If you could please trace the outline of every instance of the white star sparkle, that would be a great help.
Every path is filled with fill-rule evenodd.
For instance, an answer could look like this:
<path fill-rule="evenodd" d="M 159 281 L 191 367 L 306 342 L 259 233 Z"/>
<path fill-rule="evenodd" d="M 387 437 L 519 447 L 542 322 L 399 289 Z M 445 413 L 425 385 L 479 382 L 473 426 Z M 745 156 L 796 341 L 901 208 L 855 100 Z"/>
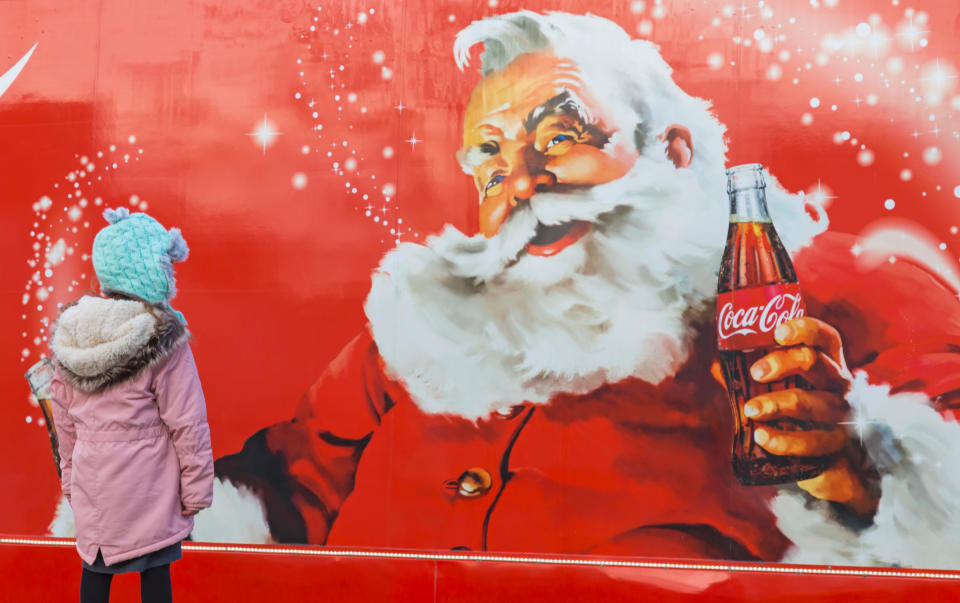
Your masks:
<path fill-rule="evenodd" d="M 859 440 L 863 441 L 863 433 L 868 425 L 881 423 L 880 421 L 874 420 L 869 420 L 861 413 L 857 413 L 853 421 L 839 422 L 837 423 L 841 425 L 853 425 Z"/>
<path fill-rule="evenodd" d="M 821 180 L 818 178 L 816 190 L 806 194 L 816 203 L 823 205 L 828 205 L 831 200 L 838 198 L 837 196 L 827 194 L 827 191 L 824 191 L 821 184 Z"/>
<path fill-rule="evenodd" d="M 275 130 L 275 124 L 274 124 L 268 120 L 266 114 L 264 114 L 263 122 L 252 132 L 246 134 L 255 138 L 262 147 L 262 151 L 264 155 L 267 147 L 272 145 L 275 141 L 276 137 L 284 133 Z"/>
<path fill-rule="evenodd" d="M 940 58 L 938 57 L 935 62 L 935 65 L 929 76 L 921 78 L 921 81 L 927 81 L 932 82 L 933 85 L 939 92 L 949 80 L 954 79 L 958 77 L 955 73 L 951 73 L 951 71 L 943 68 L 940 63 Z"/>
<path fill-rule="evenodd" d="M 913 22 L 913 16 L 911 15 L 908 22 L 899 28 L 900 30 L 895 36 L 904 38 L 910 42 L 910 50 L 914 52 L 916 41 L 925 34 L 930 33 L 930 30 L 921 30 Z"/>

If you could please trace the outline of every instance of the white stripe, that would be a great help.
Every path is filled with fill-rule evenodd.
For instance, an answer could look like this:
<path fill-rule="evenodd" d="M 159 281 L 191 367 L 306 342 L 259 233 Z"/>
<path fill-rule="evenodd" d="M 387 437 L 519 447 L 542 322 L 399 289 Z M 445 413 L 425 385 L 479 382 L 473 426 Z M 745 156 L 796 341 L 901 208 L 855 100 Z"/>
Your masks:
<path fill-rule="evenodd" d="M 4 74 L 0 78 L 0 98 L 3 95 L 20 73 L 36 48 L 38 44 L 38 41 L 25 55 Z"/>
<path fill-rule="evenodd" d="M 777 564 L 740 564 L 653 562 L 600 558 L 545 557 L 468 553 L 416 553 L 373 550 L 338 549 L 317 546 L 279 547 L 268 547 L 252 545 L 216 545 L 185 542 L 183 548 L 190 551 L 272 554 L 330 557 L 386 558 L 390 559 L 464 561 L 577 566 L 628 567 L 654 569 L 674 569 L 787 574 L 806 574 L 852 576 L 927 578 L 946 580 L 960 580 L 960 572 L 913 571 L 898 569 L 873 569 L 826 567 L 807 567 Z M 11 545 L 26 545 L 60 547 L 75 546 L 73 539 L 15 538 L 0 537 L 0 544 Z"/>

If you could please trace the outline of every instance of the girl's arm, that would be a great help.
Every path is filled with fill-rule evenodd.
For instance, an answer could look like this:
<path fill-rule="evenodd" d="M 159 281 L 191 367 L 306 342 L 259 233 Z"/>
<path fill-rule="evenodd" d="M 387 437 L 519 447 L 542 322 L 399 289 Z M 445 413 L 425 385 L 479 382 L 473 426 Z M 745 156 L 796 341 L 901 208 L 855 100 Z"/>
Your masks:
<path fill-rule="evenodd" d="M 69 389 L 57 373 L 50 386 L 54 426 L 56 430 L 59 447 L 62 492 L 67 499 L 71 501 L 72 458 L 76 440 L 76 432 L 74 424 L 67 411 L 69 406 Z"/>
<path fill-rule="evenodd" d="M 214 472 L 209 429 L 206 419 L 206 408 L 202 389 L 193 356 L 189 344 L 184 343 L 159 367 L 154 378 L 154 386 L 161 418 L 169 430 L 180 464 L 181 471 L 180 492 L 182 504 L 186 511 L 196 511 L 210 506 L 212 502 Z"/>

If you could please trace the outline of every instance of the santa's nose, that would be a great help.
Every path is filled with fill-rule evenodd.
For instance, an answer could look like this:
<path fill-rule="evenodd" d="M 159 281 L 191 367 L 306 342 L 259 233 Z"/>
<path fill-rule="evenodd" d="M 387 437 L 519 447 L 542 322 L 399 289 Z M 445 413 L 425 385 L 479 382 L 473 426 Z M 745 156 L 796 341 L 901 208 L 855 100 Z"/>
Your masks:
<path fill-rule="evenodd" d="M 537 192 L 541 192 L 550 188 L 556 183 L 556 177 L 548 171 L 539 171 L 533 174 L 525 171 L 515 177 L 513 183 L 513 196 L 514 205 L 517 201 L 528 200 Z"/>
<path fill-rule="evenodd" d="M 480 230 L 487 238 L 496 235 L 502 225 L 509 216 L 510 212 L 522 201 L 529 200 L 534 194 L 547 190 L 556 184 L 557 178 L 551 173 L 542 169 L 532 171 L 524 164 L 514 166 L 504 179 L 502 192 L 498 195 L 485 198 L 481 204 L 479 214 Z"/>

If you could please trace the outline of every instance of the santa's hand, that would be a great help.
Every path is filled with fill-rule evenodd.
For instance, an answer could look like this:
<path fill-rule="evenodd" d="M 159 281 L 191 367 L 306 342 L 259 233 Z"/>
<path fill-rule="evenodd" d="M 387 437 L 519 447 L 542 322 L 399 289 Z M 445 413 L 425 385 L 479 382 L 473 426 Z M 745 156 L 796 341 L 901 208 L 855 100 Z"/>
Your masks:
<path fill-rule="evenodd" d="M 846 505 L 860 515 L 868 515 L 875 511 L 877 500 L 867 489 L 862 478 L 854 469 L 844 452 L 852 449 L 849 434 L 839 423 L 848 419 L 849 408 L 844 398 L 853 380 L 844 360 L 842 339 L 833 327 L 817 319 L 804 317 L 781 324 L 775 331 L 775 340 L 785 348 L 773 351 L 755 362 L 750 370 L 752 378 L 761 383 L 769 383 L 793 376 L 803 377 L 814 389 L 789 389 L 762 394 L 750 399 L 743 407 L 744 416 L 755 422 L 754 441 L 770 454 L 802 457 L 823 456 L 839 453 L 836 461 L 821 474 L 811 479 L 798 482 L 799 486 L 815 497 Z M 778 428 L 776 423 L 785 419 L 804 424 L 808 429 L 799 430 Z"/>
<path fill-rule="evenodd" d="M 843 449 L 848 439 L 846 431 L 837 424 L 848 416 L 848 408 L 843 398 L 831 392 L 788 389 L 761 395 L 753 398 L 744 405 L 744 416 L 755 421 L 754 441 L 771 454 L 808 457 L 830 455 Z M 792 419 L 812 428 L 804 430 L 782 429 L 769 425 L 783 419 Z"/>
<path fill-rule="evenodd" d="M 801 376 L 816 389 L 834 392 L 845 396 L 853 379 L 845 363 L 840 335 L 833 327 L 815 318 L 803 317 L 786 322 L 777 327 L 774 334 L 776 342 L 785 348 L 771 352 L 754 363 L 750 370 L 751 375 L 757 382 L 766 383 L 783 379 L 790 376 Z"/>

